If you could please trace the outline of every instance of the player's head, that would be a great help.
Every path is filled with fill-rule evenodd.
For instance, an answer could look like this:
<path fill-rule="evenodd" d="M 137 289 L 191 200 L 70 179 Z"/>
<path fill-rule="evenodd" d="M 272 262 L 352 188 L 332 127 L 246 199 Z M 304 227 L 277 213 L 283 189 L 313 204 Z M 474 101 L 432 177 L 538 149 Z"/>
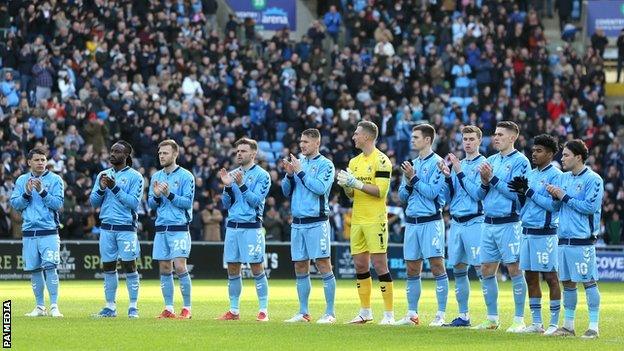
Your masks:
<path fill-rule="evenodd" d="M 305 156 L 313 156 L 319 153 L 321 137 L 319 130 L 315 128 L 310 128 L 303 131 L 301 137 L 299 145 L 301 150 L 301 153 Z"/>
<path fill-rule="evenodd" d="M 258 146 L 257 142 L 255 140 L 247 138 L 242 138 L 235 142 L 236 150 L 236 161 L 239 166 L 246 167 L 253 163 L 257 154 Z"/>
<path fill-rule="evenodd" d="M 430 148 L 435 138 L 436 133 L 434 127 L 429 124 L 420 124 L 413 127 L 412 131 L 411 144 L 413 149 L 419 152 Z"/>
<path fill-rule="evenodd" d="M 470 125 L 471 126 L 466 126 L 462 128 L 463 148 L 466 154 L 473 154 L 478 152 L 482 139 L 482 131 L 478 127 Z"/>
<path fill-rule="evenodd" d="M 175 141 L 171 139 L 168 139 L 161 142 L 158 147 L 158 154 L 160 165 L 163 167 L 168 167 L 175 163 L 177 158 L 179 154 L 179 147 Z"/>
<path fill-rule="evenodd" d="M 541 168 L 546 166 L 551 163 L 554 157 L 558 150 L 558 143 L 556 139 L 552 136 L 546 134 L 542 134 L 535 137 L 533 141 L 532 152 L 532 162 L 537 166 Z"/>
<path fill-rule="evenodd" d="M 355 131 L 352 138 L 355 144 L 355 148 L 361 149 L 369 145 L 374 145 L 378 136 L 378 127 L 372 122 L 366 121 L 359 122 Z"/>
<path fill-rule="evenodd" d="M 573 170 L 579 166 L 584 164 L 588 157 L 589 153 L 588 148 L 582 140 L 578 139 L 574 139 L 567 142 L 564 147 L 562 154 L 562 165 L 564 170 L 569 171 Z"/>
<path fill-rule="evenodd" d="M 517 124 L 511 121 L 501 121 L 497 123 L 495 132 L 494 137 L 494 148 L 499 151 L 506 151 L 513 148 L 515 142 L 519 134 L 519 128 Z"/>
<path fill-rule="evenodd" d="M 109 160 L 112 165 L 116 167 L 127 166 L 132 166 L 132 157 L 133 149 L 131 145 L 127 142 L 123 140 L 115 142 L 111 148 L 110 153 Z"/>
<path fill-rule="evenodd" d="M 45 171 L 47 162 L 47 152 L 44 148 L 40 147 L 35 147 L 28 152 L 27 158 L 27 162 L 30 169 L 32 173 L 37 174 L 41 174 Z"/>

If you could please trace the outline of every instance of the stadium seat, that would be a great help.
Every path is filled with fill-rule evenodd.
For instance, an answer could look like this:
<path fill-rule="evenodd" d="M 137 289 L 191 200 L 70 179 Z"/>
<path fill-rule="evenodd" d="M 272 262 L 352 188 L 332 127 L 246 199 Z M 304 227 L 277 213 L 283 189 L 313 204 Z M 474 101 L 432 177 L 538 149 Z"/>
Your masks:
<path fill-rule="evenodd" d="M 269 152 L 272 150 L 270 142 L 266 141 L 259 141 L 258 144 L 259 149 L 265 152 Z"/>
<path fill-rule="evenodd" d="M 280 154 L 282 151 L 284 147 L 284 144 L 280 141 L 273 141 L 271 144 L 271 150 L 276 153 Z"/>

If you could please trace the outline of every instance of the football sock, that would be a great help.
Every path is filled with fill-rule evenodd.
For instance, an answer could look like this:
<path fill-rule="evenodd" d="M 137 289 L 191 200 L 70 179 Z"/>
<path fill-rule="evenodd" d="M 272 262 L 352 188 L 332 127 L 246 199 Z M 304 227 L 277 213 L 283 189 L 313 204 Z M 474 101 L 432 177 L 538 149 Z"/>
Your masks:
<path fill-rule="evenodd" d="M 575 312 L 576 309 L 578 296 L 577 295 L 577 288 L 564 288 L 563 294 L 564 316 L 564 327 L 570 330 L 574 330 L 574 326 Z"/>
<path fill-rule="evenodd" d="M 541 307 L 541 298 L 529 298 L 530 312 L 531 310 L 532 319 L 532 323 L 535 324 L 542 324 Z"/>
<path fill-rule="evenodd" d="M 191 307 L 191 295 L 192 289 L 191 278 L 188 271 L 185 271 L 178 275 L 180 287 L 181 294 L 183 298 L 183 306 L 189 308 Z"/>
<path fill-rule="evenodd" d="M 35 297 L 37 307 L 38 306 L 45 307 L 44 296 L 45 283 L 43 271 L 39 269 L 40 270 L 33 271 L 31 275 L 31 285 Z"/>
<path fill-rule="evenodd" d="M 455 289 L 456 298 L 460 314 L 464 314 L 468 313 L 469 309 L 469 302 L 470 282 L 468 276 L 468 271 L 467 267 L 462 269 L 455 269 L 453 270 L 455 281 L 456 288 Z"/>
<path fill-rule="evenodd" d="M 45 274 L 46 285 L 49 295 L 51 304 L 56 305 L 58 301 L 59 278 L 56 268 L 46 269 Z"/>
<path fill-rule="evenodd" d="M 309 273 L 296 273 L 296 285 L 298 296 L 300 308 L 299 313 L 304 314 L 308 314 L 308 304 L 311 288 L 311 282 Z"/>
<path fill-rule="evenodd" d="M 172 272 L 167 274 L 160 274 L 161 287 L 161 291 L 164 299 L 165 306 L 173 306 L 174 294 L 174 281 Z M 174 311 L 169 311 L 172 312 Z"/>
<path fill-rule="evenodd" d="M 408 304 L 408 311 L 411 313 L 418 313 L 418 305 L 421 293 L 422 288 L 422 284 L 420 275 L 415 276 L 407 276 L 407 283 L 406 292 Z"/>
<path fill-rule="evenodd" d="M 482 283 L 482 288 L 488 316 L 498 316 L 497 306 L 498 292 L 498 284 L 495 274 L 490 276 L 484 276 Z"/>
<path fill-rule="evenodd" d="M 139 281 L 139 272 L 126 273 L 126 284 L 129 296 L 130 307 L 136 308 L 136 304 L 138 300 L 140 282 Z"/>
<path fill-rule="evenodd" d="M 361 308 L 366 309 L 370 309 L 371 305 L 371 301 L 372 281 L 371 276 L 369 271 L 365 273 L 356 273 L 357 283 L 357 287 L 358 293 L 360 300 Z"/>
<path fill-rule="evenodd" d="M 239 314 L 239 309 L 240 297 L 242 290 L 242 278 L 240 274 L 238 275 L 228 275 L 228 293 L 230 301 L 230 311 L 235 314 Z"/>
<path fill-rule="evenodd" d="M 438 306 L 438 312 L 445 312 L 447 303 L 448 295 L 449 283 L 447 274 L 443 273 L 442 275 L 436 276 L 434 277 L 436 282 L 436 295 Z"/>
<path fill-rule="evenodd" d="M 381 291 L 384 304 L 384 311 L 389 312 L 393 311 L 393 283 L 391 275 L 389 271 L 388 273 L 378 276 L 379 282 L 379 286 Z"/>
<path fill-rule="evenodd" d="M 268 310 L 268 281 L 265 273 L 263 272 L 258 275 L 254 275 L 256 290 L 259 302 L 259 310 Z"/>
<path fill-rule="evenodd" d="M 589 314 L 589 329 L 598 330 L 599 316 L 600 299 L 600 295 L 598 287 L 596 283 L 593 284 L 585 288 L 587 302 Z"/>
<path fill-rule="evenodd" d="M 515 317 L 520 318 L 524 316 L 524 311 L 525 303 L 527 292 L 527 285 L 523 274 L 519 274 L 511 278 L 515 308 Z"/>
<path fill-rule="evenodd" d="M 118 274 L 116 270 L 114 271 L 110 271 L 104 272 L 104 285 L 105 299 L 108 304 L 115 304 L 117 288 L 118 288 Z"/>
<path fill-rule="evenodd" d="M 553 325 L 558 326 L 559 322 L 559 318 L 561 305 L 561 300 L 551 300 L 550 303 L 550 325 Z"/>

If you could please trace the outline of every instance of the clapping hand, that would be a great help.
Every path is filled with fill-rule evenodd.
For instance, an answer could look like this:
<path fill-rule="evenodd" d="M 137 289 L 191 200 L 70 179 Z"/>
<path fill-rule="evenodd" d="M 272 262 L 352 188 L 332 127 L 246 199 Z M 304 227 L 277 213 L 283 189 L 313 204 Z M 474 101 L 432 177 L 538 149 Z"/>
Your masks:
<path fill-rule="evenodd" d="M 527 192 L 529 188 L 528 184 L 528 180 L 526 177 L 522 176 L 516 176 L 509 182 L 508 183 L 508 188 L 512 191 L 519 194 L 523 195 Z"/>

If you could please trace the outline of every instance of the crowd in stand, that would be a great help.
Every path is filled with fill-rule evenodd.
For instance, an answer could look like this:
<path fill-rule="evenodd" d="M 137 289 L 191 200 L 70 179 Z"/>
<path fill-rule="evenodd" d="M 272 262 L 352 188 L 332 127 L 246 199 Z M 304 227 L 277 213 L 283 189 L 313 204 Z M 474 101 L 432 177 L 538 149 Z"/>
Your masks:
<path fill-rule="evenodd" d="M 539 15 L 526 1 L 480 0 L 437 1 L 411 0 L 356 0 L 328 1 L 328 12 L 312 23 L 303 38 L 295 40 L 287 28 L 265 39 L 256 31 L 252 19 L 239 20 L 232 15 L 223 28 L 216 27 L 217 0 L 11 0 L 0 3 L 0 181 L 0 238 L 20 238 L 20 216 L 7 205 L 15 179 L 27 170 L 24 152 L 41 143 L 49 149 L 49 167 L 66 181 L 65 205 L 62 214 L 61 238 L 96 238 L 99 214 L 87 204 L 95 176 L 108 166 L 108 147 L 118 138 L 132 142 L 135 151 L 134 166 L 148 179 L 158 166 L 156 145 L 165 138 L 174 138 L 182 147 L 179 163 L 197 176 L 192 233 L 194 240 L 221 240 L 224 212 L 220 200 L 222 186 L 216 174 L 221 167 L 232 168 L 233 142 L 245 135 L 260 141 L 259 164 L 271 173 L 272 181 L 264 219 L 268 240 L 289 240 L 289 203 L 279 188 L 284 173 L 279 160 L 291 152 L 296 154 L 299 133 L 312 126 L 322 131 L 322 151 L 341 170 L 356 153 L 350 138 L 359 120 L 372 120 L 380 129 L 379 147 L 397 165 L 413 155 L 409 143 L 412 125 L 426 120 L 438 129 L 434 150 L 443 157 L 451 152 L 461 156 L 461 126 L 471 124 L 479 126 L 485 135 L 481 153 L 493 154 L 490 137 L 498 120 L 514 120 L 522 129 L 517 148 L 529 154 L 532 136 L 544 133 L 558 136 L 561 142 L 580 136 L 592 150 L 588 165 L 605 179 L 602 240 L 613 244 L 621 243 L 624 206 L 624 117 L 619 106 L 605 106 L 605 77 L 600 40 L 578 53 L 570 44 L 550 52 Z M 350 208 L 347 199 L 336 188 L 331 202 L 335 240 L 349 239 Z M 397 194 L 401 172 L 395 168 L 389 202 L 392 241 L 400 242 L 403 213 Z M 144 199 L 140 213 L 140 236 L 145 239 L 153 238 L 153 218 Z"/>

